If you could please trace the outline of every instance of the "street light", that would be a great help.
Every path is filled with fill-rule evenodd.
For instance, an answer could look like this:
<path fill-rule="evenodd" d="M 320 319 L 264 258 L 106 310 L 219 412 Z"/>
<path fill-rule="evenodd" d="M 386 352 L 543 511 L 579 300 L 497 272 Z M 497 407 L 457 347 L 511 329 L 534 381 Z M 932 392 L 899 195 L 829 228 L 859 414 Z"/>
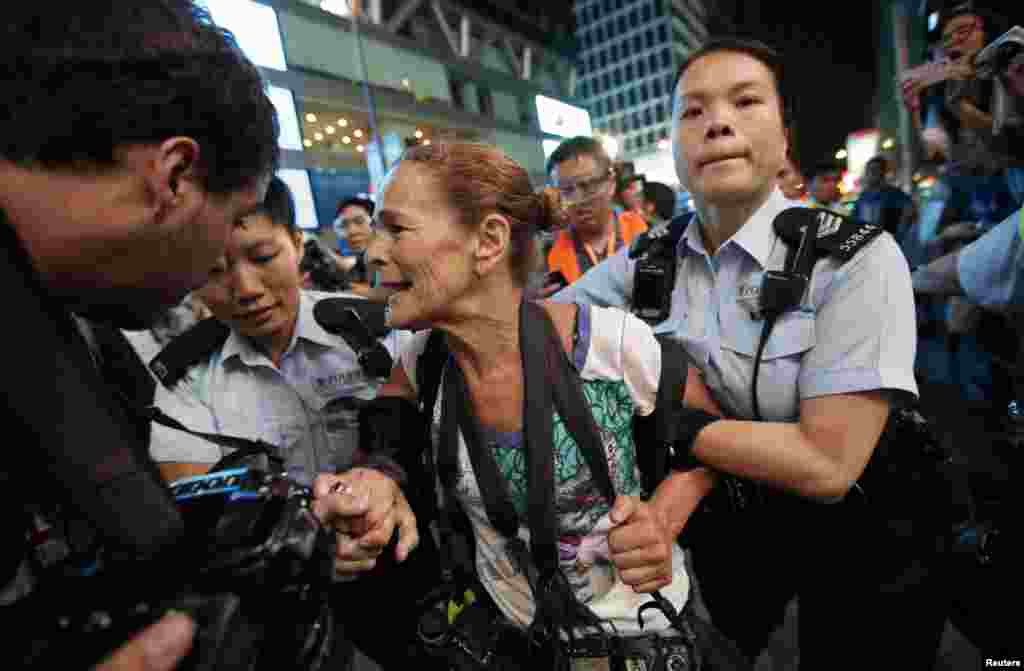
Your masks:
<path fill-rule="evenodd" d="M 881 145 L 883 150 L 888 150 L 893 148 L 895 144 L 894 140 L 891 138 L 886 138 Z"/>
<path fill-rule="evenodd" d="M 835 158 L 838 160 L 844 160 L 847 158 L 848 154 L 846 149 L 839 149 L 835 154 Z"/>

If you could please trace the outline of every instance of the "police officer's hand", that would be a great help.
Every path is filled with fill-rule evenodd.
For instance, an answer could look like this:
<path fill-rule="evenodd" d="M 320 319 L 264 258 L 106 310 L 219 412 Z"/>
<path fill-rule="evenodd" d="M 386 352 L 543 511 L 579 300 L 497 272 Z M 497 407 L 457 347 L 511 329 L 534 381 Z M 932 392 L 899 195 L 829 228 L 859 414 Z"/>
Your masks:
<path fill-rule="evenodd" d="M 400 531 L 395 553 L 396 561 L 403 562 L 419 542 L 415 516 L 397 483 L 384 473 L 373 469 L 356 468 L 340 475 L 319 475 L 314 486 L 315 501 L 313 511 L 323 523 L 333 528 L 338 533 L 338 546 L 335 564 L 336 573 L 341 574 L 369 571 L 375 567 L 377 558 L 389 543 L 396 528 Z"/>
<path fill-rule="evenodd" d="M 653 505 L 633 496 L 618 496 L 610 513 L 611 521 L 615 526 L 609 531 L 608 542 L 610 557 L 616 567 L 623 582 L 639 593 L 653 592 L 671 583 L 673 574 L 672 561 L 672 548 L 675 540 L 665 516 Z"/>
<path fill-rule="evenodd" d="M 683 402 L 687 407 L 700 409 L 718 416 L 724 415 L 704 381 L 700 370 L 693 366 L 689 366 L 686 381 L 686 385 L 683 396 Z"/>
<path fill-rule="evenodd" d="M 195 625 L 189 617 L 180 613 L 170 613 L 145 629 L 119 648 L 102 663 L 94 667 L 92 671 L 168 671 L 174 669 L 191 648 L 195 631 Z"/>

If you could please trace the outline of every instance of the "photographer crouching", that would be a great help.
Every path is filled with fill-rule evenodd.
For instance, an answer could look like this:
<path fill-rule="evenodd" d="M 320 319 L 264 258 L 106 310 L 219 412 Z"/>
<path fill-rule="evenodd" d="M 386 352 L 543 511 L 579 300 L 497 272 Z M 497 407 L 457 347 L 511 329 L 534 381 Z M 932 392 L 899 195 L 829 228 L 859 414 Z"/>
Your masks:
<path fill-rule="evenodd" d="M 400 510 L 395 482 L 380 474 L 361 496 L 346 496 L 342 478 L 323 475 L 310 490 L 267 469 L 248 468 L 167 491 L 148 455 L 151 421 L 136 411 L 140 396 L 153 393 L 152 379 L 117 329 L 140 328 L 206 280 L 235 222 L 259 205 L 277 163 L 278 122 L 258 71 L 227 34 L 189 0 L 100 0 L 87 8 L 29 5 L 8 8 L 0 64 L 4 79 L 13 88 L 0 116 L 0 255 L 0 272 L 15 323 L 2 334 L 4 349 L 12 355 L 4 384 L 0 417 L 21 448 L 0 466 L 0 628 L 22 635 L 6 637 L 0 667 L 85 668 L 102 662 L 103 670 L 171 669 L 184 659 L 194 668 L 261 668 L 267 660 L 253 659 L 253 651 L 268 654 L 278 668 L 336 668 L 329 618 L 321 618 L 316 586 L 336 569 L 366 561 L 350 548 L 339 548 L 333 532 L 388 535 Z M 237 596 L 243 584 L 269 598 L 257 604 Z"/>

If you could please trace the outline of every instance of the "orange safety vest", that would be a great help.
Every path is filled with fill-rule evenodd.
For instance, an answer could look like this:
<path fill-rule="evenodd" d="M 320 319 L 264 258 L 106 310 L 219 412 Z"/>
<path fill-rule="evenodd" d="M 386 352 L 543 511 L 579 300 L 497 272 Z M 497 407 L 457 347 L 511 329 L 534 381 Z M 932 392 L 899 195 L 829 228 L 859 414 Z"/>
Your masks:
<path fill-rule="evenodd" d="M 548 272 L 560 271 L 570 284 L 580 278 L 584 272 L 580 267 L 575 236 L 571 229 L 561 231 L 547 255 Z M 622 246 L 629 246 L 633 239 L 648 230 L 648 224 L 642 216 L 634 212 L 626 212 L 621 213 L 617 220 L 617 231 L 613 231 L 609 237 L 607 257 L 618 250 L 617 239 L 621 236 Z M 587 252 L 591 261 L 591 267 L 597 264 L 596 258 L 588 248 Z"/>

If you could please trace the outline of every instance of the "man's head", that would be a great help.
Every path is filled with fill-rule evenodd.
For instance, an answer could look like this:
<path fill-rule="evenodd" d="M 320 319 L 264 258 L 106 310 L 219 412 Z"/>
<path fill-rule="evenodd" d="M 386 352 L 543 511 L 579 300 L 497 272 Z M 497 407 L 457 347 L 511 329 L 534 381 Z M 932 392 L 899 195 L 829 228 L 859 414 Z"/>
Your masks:
<path fill-rule="evenodd" d="M 357 197 L 349 197 L 339 202 L 334 228 L 335 232 L 339 239 L 345 239 L 352 251 L 359 253 L 365 251 L 369 243 L 371 232 L 371 222 L 375 206 L 373 201 L 365 198 Z"/>
<path fill-rule="evenodd" d="M 823 163 L 816 166 L 811 176 L 811 197 L 820 204 L 832 204 L 840 199 L 839 183 L 840 179 L 840 171 L 833 163 Z"/>
<path fill-rule="evenodd" d="M 944 52 L 952 61 L 971 63 L 974 57 L 993 37 L 994 22 L 987 12 L 969 1 L 951 4 L 940 16 L 939 28 Z"/>
<path fill-rule="evenodd" d="M 888 162 L 883 156 L 875 156 L 866 163 L 863 176 L 864 190 L 873 190 L 881 188 L 885 183 L 887 172 L 888 174 Z"/>
<path fill-rule="evenodd" d="M 0 72 L 8 87 L 0 116 L 0 203 L 48 288 L 79 312 L 126 326 L 141 326 L 153 313 L 179 302 L 187 292 L 200 285 L 223 248 L 235 222 L 261 202 L 268 178 L 277 165 L 277 118 L 257 69 L 241 53 L 230 34 L 217 27 L 189 0 L 99 0 L 85 4 L 19 3 L 8 8 L 0 32 Z"/>
<path fill-rule="evenodd" d="M 643 175 L 637 175 L 635 174 L 619 180 L 618 184 L 617 195 L 619 200 L 626 210 L 643 213 L 644 209 L 644 197 L 645 179 Z"/>
<path fill-rule="evenodd" d="M 781 171 L 786 167 L 789 148 L 788 128 L 790 118 L 780 59 L 775 51 L 761 43 L 730 38 L 712 40 L 689 57 L 680 67 L 674 97 L 673 132 L 673 152 L 679 181 L 694 197 L 698 204 L 720 206 L 744 206 L 764 200 L 776 186 Z"/>
<path fill-rule="evenodd" d="M 644 181 L 644 202 L 645 214 L 649 217 L 654 217 L 660 220 L 669 220 L 673 218 L 676 206 L 676 192 L 666 184 L 658 182 Z"/>
<path fill-rule="evenodd" d="M 568 206 L 569 222 L 575 229 L 592 233 L 605 230 L 612 214 L 611 205 L 616 186 L 611 161 L 601 144 L 592 138 L 577 136 L 564 141 L 555 150 L 547 161 L 547 173 L 552 183 L 559 191 L 563 205 Z"/>

